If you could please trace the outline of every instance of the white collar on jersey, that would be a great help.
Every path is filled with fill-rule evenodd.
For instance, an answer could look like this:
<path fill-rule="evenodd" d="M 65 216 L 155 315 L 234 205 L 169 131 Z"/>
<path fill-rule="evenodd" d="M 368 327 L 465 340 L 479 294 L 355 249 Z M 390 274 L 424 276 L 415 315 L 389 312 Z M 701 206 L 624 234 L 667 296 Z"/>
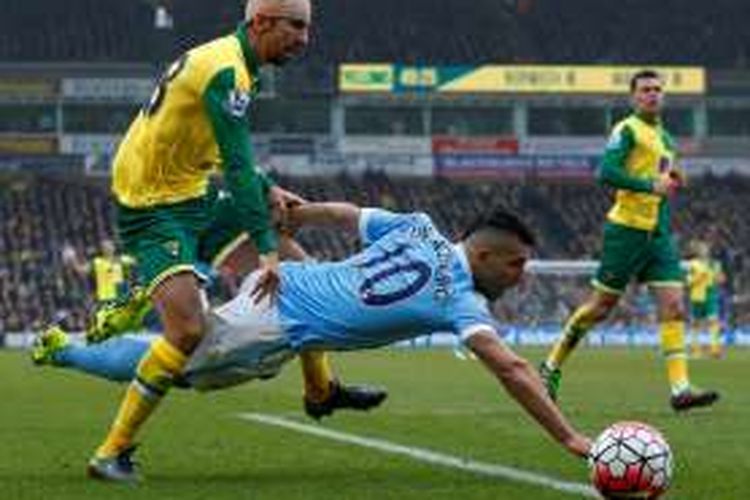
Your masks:
<path fill-rule="evenodd" d="M 460 263 L 465 272 L 471 277 L 473 283 L 473 276 L 471 270 L 466 253 L 466 250 L 464 244 L 460 242 L 453 245 L 457 255 Z"/>

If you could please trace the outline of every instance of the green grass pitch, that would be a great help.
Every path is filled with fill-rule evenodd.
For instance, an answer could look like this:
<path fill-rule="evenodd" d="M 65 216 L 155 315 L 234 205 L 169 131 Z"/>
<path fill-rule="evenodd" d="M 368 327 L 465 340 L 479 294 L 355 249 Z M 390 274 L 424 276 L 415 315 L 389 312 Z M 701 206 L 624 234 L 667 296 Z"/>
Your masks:
<path fill-rule="evenodd" d="M 32 367 L 23 353 L 0 351 L 1 404 L 0 409 L 0 499 L 226 499 L 249 498 L 290 499 L 550 499 L 575 497 L 535 486 L 474 474 L 242 420 L 236 414 L 254 412 L 283 416 L 311 424 L 301 411 L 299 367 L 292 363 L 278 379 L 206 395 L 174 390 L 146 428 L 138 455 L 146 481 L 137 487 L 105 485 L 84 478 L 84 463 L 103 435 L 122 394 L 122 387 L 68 371 Z M 530 421 L 477 362 L 460 362 L 447 350 L 392 350 L 336 355 L 334 360 L 344 380 L 384 384 L 391 394 L 383 407 L 369 414 L 339 413 L 321 423 L 323 427 L 476 460 L 516 467 L 569 481 L 587 482 L 586 464 L 567 455 Z M 574 423 L 592 435 L 614 421 L 628 419 L 647 421 L 665 433 L 676 455 L 675 481 L 667 499 L 749 499 L 750 441 L 750 351 L 733 350 L 725 360 L 698 360 L 691 364 L 695 382 L 720 389 L 724 398 L 716 408 L 677 416 L 668 408 L 664 368 L 655 351 L 644 349 L 582 349 L 566 367 L 561 396 L 563 409 Z M 522 350 L 536 364 L 543 354 L 542 350 Z"/>

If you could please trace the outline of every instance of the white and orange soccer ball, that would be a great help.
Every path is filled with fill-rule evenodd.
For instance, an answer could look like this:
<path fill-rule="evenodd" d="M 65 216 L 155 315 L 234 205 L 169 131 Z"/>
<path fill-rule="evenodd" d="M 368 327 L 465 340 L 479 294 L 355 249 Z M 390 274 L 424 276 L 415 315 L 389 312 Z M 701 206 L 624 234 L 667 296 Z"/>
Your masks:
<path fill-rule="evenodd" d="M 591 478 L 595 487 L 605 498 L 614 499 L 623 498 L 656 499 L 667 490 L 672 480 L 673 456 L 670 447 L 660 432 L 646 424 L 638 422 L 618 422 L 606 429 L 596 438 L 591 451 Z"/>

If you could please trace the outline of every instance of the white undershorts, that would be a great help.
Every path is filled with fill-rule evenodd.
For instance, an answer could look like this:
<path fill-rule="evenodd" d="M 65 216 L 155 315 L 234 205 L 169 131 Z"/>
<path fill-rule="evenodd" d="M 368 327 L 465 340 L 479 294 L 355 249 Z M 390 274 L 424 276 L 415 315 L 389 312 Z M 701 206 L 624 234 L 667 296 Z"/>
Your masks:
<path fill-rule="evenodd" d="M 191 357 L 185 369 L 184 378 L 195 389 L 204 391 L 228 387 L 259 378 L 264 379 L 276 376 L 286 362 L 292 359 L 295 355 L 280 326 L 276 307 L 270 305 L 266 298 L 256 305 L 250 295 L 259 274 L 254 273 L 246 278 L 236 297 L 230 301 L 208 312 L 208 332 Z"/>

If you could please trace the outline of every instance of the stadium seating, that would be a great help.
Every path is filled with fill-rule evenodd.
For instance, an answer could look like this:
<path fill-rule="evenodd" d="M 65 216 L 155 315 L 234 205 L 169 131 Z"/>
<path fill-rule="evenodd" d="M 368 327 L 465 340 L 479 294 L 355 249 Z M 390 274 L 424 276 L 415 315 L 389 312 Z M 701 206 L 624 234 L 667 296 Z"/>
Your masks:
<path fill-rule="evenodd" d="M 148 28 L 153 25 L 152 10 L 143 2 L 123 2 L 115 0 L 68 0 L 64 2 L 53 2 L 41 0 L 4 0 L 3 5 L 3 14 L 0 18 L 0 60 L 11 61 L 87 61 L 91 62 L 112 61 L 133 61 L 148 60 Z"/>
<path fill-rule="evenodd" d="M 529 0 L 526 12 L 518 17 L 530 39 L 536 42 L 534 53 L 536 60 L 573 63 L 578 62 L 699 64 L 715 67 L 745 67 L 748 47 L 748 36 L 738 29 L 750 13 L 750 5 L 745 2 L 724 2 L 722 8 L 706 3 L 691 3 L 687 5 L 679 0 L 665 0 L 655 3 L 644 0 L 627 0 L 617 3 L 616 8 L 610 3 L 593 0 L 574 0 L 570 2 L 558 2 L 547 0 Z"/>
<path fill-rule="evenodd" d="M 714 4 L 693 2 L 686 6 L 679 0 L 623 0 L 613 9 L 610 3 L 593 0 L 556 1 L 552 0 L 473 0 L 469 9 L 463 0 L 410 0 L 406 11 L 401 0 L 352 3 L 346 0 L 323 0 L 314 2 L 313 47 L 308 60 L 326 63 L 342 61 L 395 62 L 430 64 L 500 62 L 594 63 L 598 62 L 694 64 L 722 67 L 746 67 L 750 40 L 743 22 L 750 17 L 750 3 L 734 1 L 719 10 Z M 0 61 L 151 61 L 154 57 L 154 3 L 171 4 L 174 23 L 172 52 L 208 39 L 232 28 L 242 13 L 240 0 L 182 0 L 173 3 L 166 0 L 68 0 L 60 3 L 47 0 L 5 0 L 0 21 Z"/>
<path fill-rule="evenodd" d="M 46 178 L 3 178 L 0 193 L 0 281 L 0 313 L 5 331 L 16 331 L 38 327 L 42 322 L 60 320 L 67 326 L 79 328 L 83 325 L 90 295 L 90 284 L 61 263 L 62 249 L 70 245 L 87 256 L 97 252 L 99 241 L 111 232 L 107 191 L 100 185 L 91 186 Z"/>
<path fill-rule="evenodd" d="M 65 266 L 62 260 L 63 248 L 72 247 L 81 255 L 90 257 L 97 253 L 100 240 L 112 237 L 112 210 L 106 182 L 101 180 L 55 178 L 48 176 L 0 177 L 0 319 L 0 332 L 32 329 L 53 320 L 75 329 L 83 328 L 87 309 L 91 304 L 91 283 Z M 360 180 L 344 176 L 324 178 L 279 178 L 281 184 L 313 200 L 350 200 L 361 205 L 380 206 L 406 211 L 421 210 L 428 212 L 447 234 L 457 238 L 461 229 L 474 217 L 495 204 L 503 204 L 521 212 L 539 233 L 541 243 L 538 254 L 542 258 L 569 259 L 596 257 L 600 241 L 601 222 L 609 202 L 606 191 L 596 186 L 576 184 L 485 182 L 462 183 L 445 180 L 418 179 L 400 180 L 373 173 Z M 741 209 L 750 192 L 750 180 L 743 178 L 706 179 L 674 203 L 676 225 L 684 242 L 695 236 L 713 235 L 719 248 L 744 249 L 750 245 L 750 224 Z M 532 283 L 497 307 L 509 318 L 561 318 L 586 289 L 585 280 L 561 281 L 554 285 Z M 337 260 L 355 249 L 356 240 L 336 232 L 304 229 L 299 238 L 316 258 Z M 728 254 L 736 282 L 747 277 L 742 255 Z"/>

